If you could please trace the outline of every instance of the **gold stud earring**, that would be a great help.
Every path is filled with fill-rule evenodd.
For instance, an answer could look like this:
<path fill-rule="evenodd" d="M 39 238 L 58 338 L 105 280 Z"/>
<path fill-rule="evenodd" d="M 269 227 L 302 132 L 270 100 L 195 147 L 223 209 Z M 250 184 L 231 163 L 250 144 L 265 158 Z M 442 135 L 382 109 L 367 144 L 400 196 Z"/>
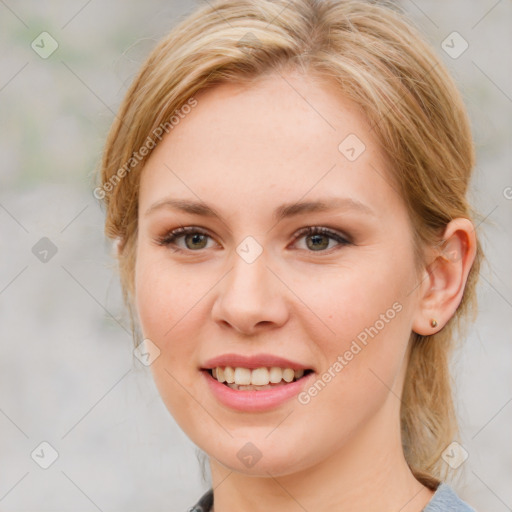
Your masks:
<path fill-rule="evenodd" d="M 438 323 L 435 319 L 431 319 L 431 325 L 433 328 L 437 327 Z"/>

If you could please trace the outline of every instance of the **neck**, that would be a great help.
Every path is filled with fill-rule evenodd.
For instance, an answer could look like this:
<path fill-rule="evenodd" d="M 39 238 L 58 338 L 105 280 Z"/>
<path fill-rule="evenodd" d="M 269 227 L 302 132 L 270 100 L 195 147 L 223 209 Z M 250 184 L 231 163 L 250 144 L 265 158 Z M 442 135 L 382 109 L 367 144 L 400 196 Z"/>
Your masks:
<path fill-rule="evenodd" d="M 295 512 L 303 510 L 314 510 L 318 512 L 337 510 L 345 512 L 366 512 L 370 510 L 410 512 L 420 512 L 431 499 L 433 492 L 416 480 L 405 460 L 401 444 L 399 423 L 392 420 L 397 417 L 395 407 L 383 407 L 376 416 L 359 429 L 358 433 L 336 450 L 327 458 L 303 471 L 277 477 L 272 476 L 272 467 L 260 468 L 262 476 L 247 475 L 229 470 L 214 459 L 210 459 L 210 464 L 214 494 L 214 512 L 228 512 L 239 510 L 250 512 L 266 512 L 273 510 L 284 512 Z M 381 428 L 392 424 L 393 428 Z"/>

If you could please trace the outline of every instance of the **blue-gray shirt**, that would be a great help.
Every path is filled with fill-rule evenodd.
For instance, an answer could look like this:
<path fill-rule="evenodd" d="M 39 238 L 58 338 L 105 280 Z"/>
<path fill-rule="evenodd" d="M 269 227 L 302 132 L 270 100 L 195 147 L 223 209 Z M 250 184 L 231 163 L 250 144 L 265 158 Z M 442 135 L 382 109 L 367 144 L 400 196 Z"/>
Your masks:
<path fill-rule="evenodd" d="M 476 512 L 473 508 L 459 498 L 453 488 L 447 484 L 442 482 L 438 487 L 428 504 L 423 510 L 423 512 Z"/>
<path fill-rule="evenodd" d="M 475 512 L 475 510 L 459 498 L 451 486 L 445 483 L 440 483 L 434 494 L 429 502 L 422 512 Z M 194 506 L 188 509 L 188 512 L 210 512 L 213 504 L 213 490 L 209 489 L 199 500 Z"/>

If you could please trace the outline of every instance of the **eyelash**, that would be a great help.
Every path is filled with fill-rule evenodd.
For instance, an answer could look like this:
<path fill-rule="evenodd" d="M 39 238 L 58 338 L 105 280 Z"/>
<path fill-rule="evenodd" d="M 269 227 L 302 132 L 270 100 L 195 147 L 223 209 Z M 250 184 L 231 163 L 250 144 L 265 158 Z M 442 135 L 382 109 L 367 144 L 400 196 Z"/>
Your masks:
<path fill-rule="evenodd" d="M 185 253 L 186 252 L 200 252 L 200 250 L 195 251 L 188 249 L 182 249 L 175 246 L 175 241 L 180 238 L 189 234 L 198 234 L 207 236 L 212 238 L 208 233 L 201 229 L 191 226 L 186 227 L 181 227 L 167 233 L 156 241 L 158 245 L 169 247 L 175 252 Z M 306 251 L 312 253 L 329 253 L 334 249 L 344 246 L 353 245 L 353 243 L 338 233 L 327 228 L 316 226 L 312 226 L 299 230 L 294 238 L 294 242 L 303 237 L 319 234 L 326 236 L 338 242 L 339 245 L 329 249 L 318 251 Z"/>

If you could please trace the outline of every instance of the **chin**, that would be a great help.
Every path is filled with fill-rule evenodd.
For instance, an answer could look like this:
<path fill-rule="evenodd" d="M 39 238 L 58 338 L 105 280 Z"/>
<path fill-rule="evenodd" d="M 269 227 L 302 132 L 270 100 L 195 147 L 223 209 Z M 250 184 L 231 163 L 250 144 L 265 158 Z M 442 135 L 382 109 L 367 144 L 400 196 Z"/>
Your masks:
<path fill-rule="evenodd" d="M 196 443 L 209 457 L 227 469 L 245 475 L 259 477 L 279 477 L 293 474 L 313 466 L 317 461 L 315 456 L 306 453 L 302 454 L 297 450 L 297 446 L 301 446 L 299 442 L 280 443 L 278 448 L 262 435 L 261 439 L 254 437 L 250 441 L 246 436 L 244 439 L 234 438 L 222 443 L 211 446 L 207 443 L 200 444 Z M 308 450 L 313 450 L 310 444 L 303 446 Z"/>

